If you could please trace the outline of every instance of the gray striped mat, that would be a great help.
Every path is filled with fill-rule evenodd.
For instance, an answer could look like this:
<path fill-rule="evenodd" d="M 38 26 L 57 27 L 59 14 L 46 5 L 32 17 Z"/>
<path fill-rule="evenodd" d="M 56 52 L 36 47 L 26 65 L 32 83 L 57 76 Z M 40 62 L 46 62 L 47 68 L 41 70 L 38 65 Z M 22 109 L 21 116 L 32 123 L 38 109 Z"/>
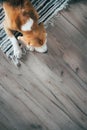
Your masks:
<path fill-rule="evenodd" d="M 54 15 L 55 14 L 60 10 L 64 8 L 69 0 L 36 0 L 38 1 L 34 0 L 31 0 L 32 3 L 34 7 L 35 7 L 39 14 L 40 15 L 39 22 L 44 22 L 45 25 Z M 8 57 L 14 62 L 14 64 L 18 65 L 20 61 L 18 59 L 14 58 L 14 54 L 12 45 L 9 39 L 8 38 L 8 37 L 5 32 L 3 26 L 2 21 L 3 23 L 4 17 L 4 12 L 2 7 L 0 5 L 0 47 L 1 49 L 7 56 Z M 17 32 L 16 31 L 15 36 L 17 36 L 20 34 Z"/>

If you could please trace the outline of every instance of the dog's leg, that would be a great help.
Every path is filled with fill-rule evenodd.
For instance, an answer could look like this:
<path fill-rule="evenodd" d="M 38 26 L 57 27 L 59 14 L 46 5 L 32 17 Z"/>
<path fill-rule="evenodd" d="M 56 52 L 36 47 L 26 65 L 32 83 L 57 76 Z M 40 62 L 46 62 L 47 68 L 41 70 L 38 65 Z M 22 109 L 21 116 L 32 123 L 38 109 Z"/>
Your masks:
<path fill-rule="evenodd" d="M 16 58 L 20 59 L 22 56 L 22 52 L 21 48 L 20 48 L 17 40 L 10 30 L 11 29 L 7 29 L 4 25 L 5 29 L 5 30 L 13 46 L 14 54 L 15 58 Z"/>
<path fill-rule="evenodd" d="M 19 59 L 22 57 L 22 51 L 18 44 L 18 42 L 14 35 L 12 36 L 9 37 L 9 38 L 13 46 L 14 52 L 14 56 Z"/>

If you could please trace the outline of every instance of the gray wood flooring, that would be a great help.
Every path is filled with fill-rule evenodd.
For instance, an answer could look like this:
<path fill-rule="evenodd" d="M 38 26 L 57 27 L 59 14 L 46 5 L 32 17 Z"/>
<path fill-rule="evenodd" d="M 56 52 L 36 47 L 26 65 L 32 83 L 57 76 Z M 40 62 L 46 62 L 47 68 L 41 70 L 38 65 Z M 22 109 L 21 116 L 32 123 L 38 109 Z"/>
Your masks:
<path fill-rule="evenodd" d="M 69 9 L 61 12 L 54 18 L 54 25 L 49 25 L 47 29 L 48 35 L 48 54 L 43 54 L 32 52 L 28 52 L 26 59 L 22 60 L 20 68 L 15 67 L 6 57 L 0 50 L 0 130 L 87 130 L 87 1 L 83 2 L 72 4 Z"/>

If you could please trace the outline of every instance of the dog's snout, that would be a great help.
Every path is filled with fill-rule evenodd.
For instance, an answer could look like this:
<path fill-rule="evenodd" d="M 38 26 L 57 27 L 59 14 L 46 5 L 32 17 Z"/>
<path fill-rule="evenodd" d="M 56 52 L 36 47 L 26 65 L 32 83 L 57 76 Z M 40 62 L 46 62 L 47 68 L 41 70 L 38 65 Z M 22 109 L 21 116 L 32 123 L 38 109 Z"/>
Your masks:
<path fill-rule="evenodd" d="M 47 53 L 48 48 L 47 47 L 47 38 L 44 43 L 41 47 L 35 47 L 35 51 L 42 53 Z"/>

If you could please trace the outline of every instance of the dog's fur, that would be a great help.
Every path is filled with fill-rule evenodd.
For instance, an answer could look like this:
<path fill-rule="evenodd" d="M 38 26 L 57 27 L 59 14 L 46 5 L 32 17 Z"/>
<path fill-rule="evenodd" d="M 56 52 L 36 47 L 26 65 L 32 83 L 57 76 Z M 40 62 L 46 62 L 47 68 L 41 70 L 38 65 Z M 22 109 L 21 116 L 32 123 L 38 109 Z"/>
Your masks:
<path fill-rule="evenodd" d="M 14 31 L 18 31 L 22 33 L 23 35 L 24 36 L 18 38 L 25 43 L 29 48 L 31 51 L 35 50 L 39 52 L 43 52 L 47 51 L 46 38 L 46 31 L 43 24 L 38 24 L 38 19 L 39 17 L 37 12 L 29 1 L 30 0 L 2 0 L 3 6 L 5 13 L 5 17 L 4 26 L 5 30 L 7 33 L 13 45 L 14 51 L 14 55 L 18 58 L 20 58 L 22 54 L 21 50 L 18 45 L 17 41 L 12 32 Z M 1 0 L 0 1 L 1 3 Z"/>

